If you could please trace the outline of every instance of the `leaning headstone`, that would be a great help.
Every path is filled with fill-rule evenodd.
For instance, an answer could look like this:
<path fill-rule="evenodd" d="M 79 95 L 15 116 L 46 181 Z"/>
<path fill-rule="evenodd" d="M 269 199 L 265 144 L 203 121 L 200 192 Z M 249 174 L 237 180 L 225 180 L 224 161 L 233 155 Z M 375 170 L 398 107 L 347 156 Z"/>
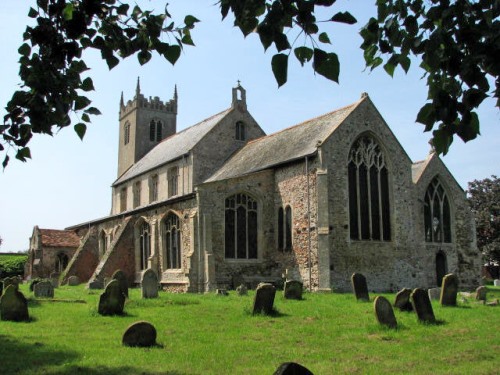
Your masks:
<path fill-rule="evenodd" d="M 301 300 L 302 298 L 303 289 L 303 285 L 300 281 L 294 280 L 289 280 L 285 282 L 283 294 L 285 299 L 290 299 Z"/>
<path fill-rule="evenodd" d="M 253 307 L 253 314 L 257 314 L 261 313 L 267 315 L 271 314 L 273 310 L 274 298 L 275 298 L 276 288 L 272 284 L 266 283 L 262 283 L 257 286 Z"/>
<path fill-rule="evenodd" d="M 155 272 L 151 269 L 147 269 L 147 270 L 143 272 L 141 283 L 141 290 L 142 298 L 146 299 L 149 298 L 158 298 L 158 278 Z"/>
<path fill-rule="evenodd" d="M 228 296 L 229 294 L 227 290 L 225 289 L 216 289 L 216 295 L 224 296 Z"/>
<path fill-rule="evenodd" d="M 394 307 L 398 308 L 401 311 L 411 311 L 414 309 L 413 308 L 410 301 L 411 289 L 405 288 L 404 288 L 396 294 L 395 302 L 394 303 Z"/>
<path fill-rule="evenodd" d="M 293 362 L 287 362 L 281 364 L 274 373 L 273 375 L 313 375 L 313 373 L 309 370 L 303 366 L 297 363 Z"/>
<path fill-rule="evenodd" d="M 118 269 L 113 273 L 112 278 L 113 280 L 117 280 L 118 281 L 124 295 L 128 298 L 128 283 L 127 278 L 125 274 L 122 270 Z"/>
<path fill-rule="evenodd" d="M 68 278 L 68 285 L 71 286 L 78 286 L 80 284 L 80 280 L 79 280 L 78 276 L 73 275 Z"/>
<path fill-rule="evenodd" d="M 156 339 L 157 333 L 155 327 L 151 323 L 144 321 L 140 321 L 130 325 L 126 330 L 122 338 L 122 343 L 124 346 L 135 347 L 150 347 L 156 345 Z"/>
<path fill-rule="evenodd" d="M 29 321 L 29 317 L 28 310 L 27 301 L 23 294 L 17 290 L 16 285 L 8 285 L 4 292 L 0 298 L 0 319 L 4 321 Z"/>
<path fill-rule="evenodd" d="M 476 290 L 476 294 L 475 296 L 476 300 L 481 301 L 486 301 L 487 293 L 487 288 L 484 286 L 479 286 Z"/>
<path fill-rule="evenodd" d="M 448 274 L 443 277 L 442 283 L 442 288 L 440 298 L 440 304 L 443 306 L 456 306 L 457 302 L 458 284 L 458 277 L 454 274 Z"/>
<path fill-rule="evenodd" d="M 428 296 L 431 301 L 434 300 L 439 300 L 441 293 L 441 288 L 439 287 L 435 288 L 432 288 L 428 289 Z"/>
<path fill-rule="evenodd" d="M 53 298 L 54 296 L 54 288 L 52 282 L 49 280 L 43 280 L 34 285 L 34 294 L 36 298 Z"/>
<path fill-rule="evenodd" d="M 124 305 L 125 301 L 125 296 L 123 293 L 119 283 L 117 280 L 112 280 L 106 287 L 105 291 L 101 295 L 99 301 L 98 309 L 98 313 L 102 315 L 119 315 L 123 314 Z"/>
<path fill-rule="evenodd" d="M 390 328 L 397 328 L 397 323 L 396 318 L 392 307 L 390 303 L 385 297 L 381 296 L 376 296 L 374 303 L 374 309 L 377 320 L 380 324 L 386 326 Z"/>
<path fill-rule="evenodd" d="M 413 290 L 411 294 L 411 300 L 413 308 L 416 312 L 418 318 L 420 322 L 434 323 L 436 320 L 433 311 L 432 305 L 429 298 L 428 293 L 424 289 L 418 288 Z"/>
<path fill-rule="evenodd" d="M 368 302 L 369 300 L 369 296 L 366 279 L 363 275 L 358 273 L 354 273 L 351 277 L 352 287 L 353 287 L 353 291 L 357 300 L 360 301 L 364 301 Z"/>
<path fill-rule="evenodd" d="M 493 281 L 494 285 L 495 286 L 500 286 L 500 279 L 496 279 Z"/>
<path fill-rule="evenodd" d="M 248 295 L 248 289 L 244 284 L 240 284 L 236 289 L 237 294 L 240 296 Z"/>

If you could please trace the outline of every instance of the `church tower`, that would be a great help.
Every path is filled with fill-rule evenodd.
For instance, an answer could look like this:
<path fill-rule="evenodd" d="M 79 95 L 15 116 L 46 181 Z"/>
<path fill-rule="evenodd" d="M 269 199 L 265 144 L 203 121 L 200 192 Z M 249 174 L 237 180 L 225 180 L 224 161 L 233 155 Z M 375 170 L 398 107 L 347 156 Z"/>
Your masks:
<path fill-rule="evenodd" d="M 125 104 L 122 93 L 120 102 L 119 119 L 119 135 L 118 178 L 127 170 L 160 142 L 164 139 L 176 133 L 177 97 L 177 87 L 175 87 L 173 99 L 167 102 L 163 102 L 157 97 L 147 99 L 141 93 L 139 77 L 138 79 L 135 96 Z"/>

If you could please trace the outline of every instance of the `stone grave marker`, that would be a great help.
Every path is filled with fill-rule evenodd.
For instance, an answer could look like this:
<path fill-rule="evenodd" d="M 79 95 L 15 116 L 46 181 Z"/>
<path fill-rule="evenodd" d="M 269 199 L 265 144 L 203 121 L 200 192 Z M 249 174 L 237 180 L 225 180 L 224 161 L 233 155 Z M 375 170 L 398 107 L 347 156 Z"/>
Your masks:
<path fill-rule="evenodd" d="M 272 313 L 276 289 L 272 284 L 266 283 L 260 283 L 256 289 L 256 293 L 254 299 L 253 309 L 252 313 L 255 314 L 264 313 L 262 314 L 268 315 Z"/>
<path fill-rule="evenodd" d="M 4 321 L 29 321 L 29 315 L 28 310 L 27 301 L 23 294 L 19 291 L 15 285 L 10 285 L 5 288 L 4 292 L 0 298 L 0 319 Z"/>
<path fill-rule="evenodd" d="M 237 294 L 240 296 L 248 295 L 248 289 L 244 284 L 240 284 L 236 289 Z"/>
<path fill-rule="evenodd" d="M 385 297 L 381 296 L 376 296 L 374 303 L 374 309 L 377 321 L 382 325 L 386 326 L 390 328 L 397 328 L 397 323 L 395 315 L 392 307 L 389 301 Z"/>
<path fill-rule="evenodd" d="M 113 273 L 112 278 L 113 280 L 117 280 L 118 281 L 123 293 L 127 299 L 128 297 L 128 283 L 127 278 L 125 274 L 122 270 L 118 269 Z"/>
<path fill-rule="evenodd" d="M 434 323 L 436 322 L 431 303 L 427 292 L 424 289 L 418 288 L 413 290 L 411 294 L 411 300 L 413 308 L 416 311 L 419 321 L 429 323 Z"/>
<path fill-rule="evenodd" d="M 295 280 L 289 280 L 285 282 L 283 294 L 285 299 L 290 299 L 301 300 L 302 298 L 303 289 L 303 285 L 304 284 L 299 281 Z"/>
<path fill-rule="evenodd" d="M 440 299 L 440 304 L 443 306 L 456 306 L 457 302 L 458 286 L 458 277 L 454 274 L 448 274 L 443 277 L 442 284 Z"/>
<path fill-rule="evenodd" d="M 402 289 L 402 290 L 397 293 L 395 298 L 394 307 L 398 308 L 401 311 L 412 311 L 413 309 L 412 305 L 410 301 L 411 289 L 405 288 Z"/>
<path fill-rule="evenodd" d="M 225 289 L 216 289 L 216 295 L 223 296 L 228 296 L 229 294 L 227 290 Z"/>
<path fill-rule="evenodd" d="M 351 279 L 353 290 L 355 296 L 358 301 L 362 301 L 369 302 L 369 296 L 366 279 L 362 274 L 358 273 L 354 273 L 351 277 Z"/>
<path fill-rule="evenodd" d="M 148 269 L 143 272 L 142 276 L 141 285 L 141 294 L 143 299 L 152 298 L 158 298 L 158 288 L 159 284 L 157 275 L 152 269 Z"/>
<path fill-rule="evenodd" d="M 59 286 L 59 281 L 60 273 L 56 272 L 54 272 L 50 274 L 50 280 L 54 288 L 58 288 Z"/>
<path fill-rule="evenodd" d="M 90 289 L 102 289 L 104 288 L 104 284 L 101 280 L 97 279 L 88 282 L 87 288 Z"/>
<path fill-rule="evenodd" d="M 151 323 L 144 321 L 140 321 L 132 324 L 128 327 L 122 337 L 122 343 L 124 346 L 135 347 L 151 347 L 156 345 L 156 341 L 157 333 L 155 327 Z"/>
<path fill-rule="evenodd" d="M 8 277 L 3 280 L 3 287 L 4 291 L 9 285 L 14 285 L 17 291 L 19 288 L 19 279 L 16 277 Z"/>
<path fill-rule="evenodd" d="M 98 313 L 101 315 L 119 315 L 123 314 L 124 305 L 125 301 L 125 296 L 123 293 L 118 280 L 112 280 L 106 287 L 105 291 L 101 295 L 99 300 L 98 309 Z"/>
<path fill-rule="evenodd" d="M 71 286 L 78 286 L 80 284 L 80 280 L 79 280 L 78 276 L 73 275 L 68 278 L 68 285 Z"/>
<path fill-rule="evenodd" d="M 437 288 L 429 288 L 428 291 L 428 296 L 431 301 L 434 300 L 439 300 L 441 293 L 441 288 L 439 287 L 435 287 Z"/>
<path fill-rule="evenodd" d="M 54 298 L 54 288 L 51 280 L 42 280 L 34 285 L 34 294 L 36 298 Z"/>
<path fill-rule="evenodd" d="M 285 362 L 287 363 L 282 363 L 276 370 L 273 375 L 313 375 L 313 373 L 305 367 L 297 363 L 293 362 Z"/>
<path fill-rule="evenodd" d="M 494 286 L 500 286 L 500 279 L 495 279 L 494 282 Z"/>
<path fill-rule="evenodd" d="M 475 298 L 476 300 L 481 301 L 486 301 L 487 293 L 487 288 L 484 286 L 480 286 L 476 289 Z"/>

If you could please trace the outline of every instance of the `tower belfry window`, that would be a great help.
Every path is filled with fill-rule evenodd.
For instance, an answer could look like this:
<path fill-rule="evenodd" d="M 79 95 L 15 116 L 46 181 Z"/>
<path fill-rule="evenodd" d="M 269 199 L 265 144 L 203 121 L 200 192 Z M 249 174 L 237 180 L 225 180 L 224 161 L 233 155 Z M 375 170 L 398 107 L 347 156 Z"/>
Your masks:
<path fill-rule="evenodd" d="M 129 143 L 130 139 L 130 123 L 127 122 L 124 127 L 124 143 L 125 145 Z"/>
<path fill-rule="evenodd" d="M 150 141 L 152 142 L 157 141 L 155 142 L 160 142 L 162 139 L 162 128 L 163 124 L 160 120 L 156 120 L 152 119 L 150 123 Z"/>

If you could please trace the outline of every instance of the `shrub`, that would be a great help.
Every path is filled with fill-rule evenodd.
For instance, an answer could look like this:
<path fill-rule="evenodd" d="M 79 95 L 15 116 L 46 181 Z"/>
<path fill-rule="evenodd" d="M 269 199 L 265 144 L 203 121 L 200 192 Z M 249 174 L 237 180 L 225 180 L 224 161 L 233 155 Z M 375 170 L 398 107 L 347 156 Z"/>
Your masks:
<path fill-rule="evenodd" d="M 24 274 L 24 267 L 27 260 L 27 255 L 19 255 L 0 255 L 0 275 L 2 278 L 16 276 Z"/>

